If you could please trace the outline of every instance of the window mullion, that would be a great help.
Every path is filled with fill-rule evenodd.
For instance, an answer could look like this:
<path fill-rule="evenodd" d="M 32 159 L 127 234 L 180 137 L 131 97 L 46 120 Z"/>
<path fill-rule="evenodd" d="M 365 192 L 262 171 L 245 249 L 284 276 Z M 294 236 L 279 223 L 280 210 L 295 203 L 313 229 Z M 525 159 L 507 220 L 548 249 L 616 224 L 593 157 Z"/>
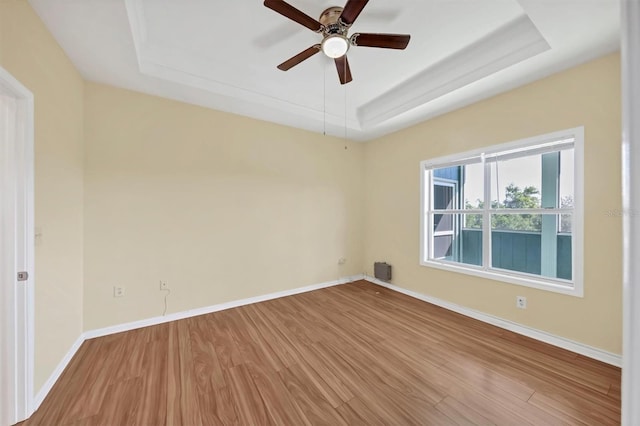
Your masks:
<path fill-rule="evenodd" d="M 428 216 L 427 225 L 428 244 L 427 247 L 427 258 L 432 260 L 434 251 L 433 247 L 435 239 L 434 238 L 434 217 L 433 213 L 434 205 L 433 173 L 433 170 L 429 170 L 427 174 L 428 176 L 428 186 L 429 190 L 428 211 L 427 218 Z"/>
<path fill-rule="evenodd" d="M 506 215 L 511 214 L 515 215 L 524 214 L 536 214 L 540 215 L 549 214 L 556 214 L 556 215 L 569 213 L 573 213 L 573 208 L 500 208 L 496 209 L 490 209 L 490 213 L 495 214 L 499 214 Z"/>
<path fill-rule="evenodd" d="M 429 170 L 429 230 L 429 244 L 427 255 L 432 260 L 435 256 L 435 234 L 434 230 L 435 224 L 435 217 L 433 213 L 434 209 L 435 201 L 434 183 L 433 170 Z"/>
<path fill-rule="evenodd" d="M 481 158 L 484 168 L 484 188 L 483 222 L 482 220 L 483 228 L 482 239 L 483 255 L 482 266 L 485 270 L 489 269 L 491 262 L 491 217 L 490 213 L 491 195 L 490 187 L 491 183 L 491 163 L 487 162 L 485 157 L 483 154 Z"/>

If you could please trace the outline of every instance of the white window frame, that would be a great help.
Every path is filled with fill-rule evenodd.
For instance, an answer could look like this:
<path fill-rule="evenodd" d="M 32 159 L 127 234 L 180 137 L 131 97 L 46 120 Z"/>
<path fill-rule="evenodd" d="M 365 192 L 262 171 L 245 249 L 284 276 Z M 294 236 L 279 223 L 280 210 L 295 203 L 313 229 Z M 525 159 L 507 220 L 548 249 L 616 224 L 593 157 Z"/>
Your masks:
<path fill-rule="evenodd" d="M 579 297 L 584 297 L 583 266 L 584 244 L 584 126 L 523 139 L 466 152 L 423 161 L 420 164 L 420 265 L 499 281 Z M 430 193 L 432 185 L 430 170 L 452 166 L 458 166 L 476 162 L 479 157 L 483 163 L 486 157 L 512 150 L 519 150 L 529 147 L 546 144 L 554 145 L 561 141 L 573 139 L 574 157 L 574 204 L 572 216 L 572 280 L 557 279 L 514 271 L 490 268 L 490 237 L 483 237 L 483 266 L 478 266 L 437 259 L 430 259 L 430 238 L 434 235 L 431 231 L 433 227 L 432 218 L 433 206 L 424 203 L 432 203 Z M 490 220 L 488 209 L 481 210 L 465 210 L 459 209 L 450 213 L 484 214 L 483 227 L 484 235 L 490 235 Z M 485 167 L 485 201 L 490 199 L 487 171 Z M 544 213 L 559 214 L 561 209 L 544 209 Z"/>

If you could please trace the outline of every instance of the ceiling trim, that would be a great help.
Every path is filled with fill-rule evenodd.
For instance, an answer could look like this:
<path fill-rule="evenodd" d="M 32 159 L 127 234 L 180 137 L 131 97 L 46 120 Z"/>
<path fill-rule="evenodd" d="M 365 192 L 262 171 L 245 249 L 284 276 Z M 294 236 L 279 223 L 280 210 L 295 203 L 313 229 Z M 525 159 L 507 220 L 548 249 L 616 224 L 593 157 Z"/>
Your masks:
<path fill-rule="evenodd" d="M 550 49 L 551 47 L 527 15 L 521 15 L 493 32 L 413 76 L 359 108 L 357 113 L 361 126 L 365 129 L 371 128 L 383 122 L 429 102 L 437 98 Z"/>
<path fill-rule="evenodd" d="M 125 0 L 125 7 L 130 26 L 134 44 L 135 51 L 139 69 L 142 68 L 141 59 L 141 50 L 147 39 L 147 33 L 142 5 L 141 1 L 131 0 Z"/>

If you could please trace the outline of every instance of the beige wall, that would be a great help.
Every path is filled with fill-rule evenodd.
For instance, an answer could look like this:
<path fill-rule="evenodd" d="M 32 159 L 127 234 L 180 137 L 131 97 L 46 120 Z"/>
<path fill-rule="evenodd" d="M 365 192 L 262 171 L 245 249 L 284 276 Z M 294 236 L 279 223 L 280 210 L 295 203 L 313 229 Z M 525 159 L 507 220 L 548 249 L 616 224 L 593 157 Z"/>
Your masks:
<path fill-rule="evenodd" d="M 409 289 L 615 353 L 621 354 L 621 219 L 607 216 L 606 211 L 621 208 L 621 186 L 620 141 L 621 135 L 619 55 L 615 54 L 597 60 L 396 133 L 367 144 L 365 150 L 365 266 L 370 274 L 374 260 L 385 260 L 393 265 L 394 283 Z M 578 126 L 585 126 L 585 298 L 578 298 L 421 266 L 419 262 L 420 191 L 419 162 L 423 160 Z M 528 309 L 516 310 L 515 299 L 518 294 L 528 298 Z"/>
<path fill-rule="evenodd" d="M 86 330 L 162 315 L 164 306 L 159 280 L 167 280 L 172 291 L 168 298 L 168 313 L 176 312 L 328 281 L 361 272 L 363 146 L 333 138 L 88 82 L 85 88 L 85 297 L 84 302 Z M 113 298 L 114 285 L 125 286 L 126 297 Z M 347 258 L 347 264 L 338 267 L 339 257 Z"/>
<path fill-rule="evenodd" d="M 35 98 L 35 224 L 43 233 L 36 245 L 35 312 L 35 390 L 39 390 L 82 331 L 83 205 L 83 80 L 27 2 L 23 0 L 1 0 L 0 5 L 0 64 L 32 92 Z"/>

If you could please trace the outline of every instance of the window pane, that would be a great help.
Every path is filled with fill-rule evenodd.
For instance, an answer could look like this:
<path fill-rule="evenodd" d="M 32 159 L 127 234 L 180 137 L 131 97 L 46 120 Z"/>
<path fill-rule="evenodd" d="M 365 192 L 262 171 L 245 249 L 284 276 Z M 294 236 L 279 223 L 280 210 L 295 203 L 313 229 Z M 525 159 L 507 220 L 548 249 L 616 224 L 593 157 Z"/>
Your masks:
<path fill-rule="evenodd" d="M 558 234 L 558 221 L 562 222 L 562 215 L 551 214 L 537 215 L 518 215 L 496 214 L 492 216 L 491 251 L 491 267 L 543 276 L 551 278 L 571 279 L 572 271 L 572 238 L 570 234 Z"/>
<path fill-rule="evenodd" d="M 503 214 L 491 214 L 491 222 L 492 230 L 522 231 L 531 232 L 541 232 L 542 228 L 542 214 L 510 214 L 507 213 Z"/>
<path fill-rule="evenodd" d="M 482 215 L 474 214 L 433 214 L 435 227 L 438 231 L 434 232 L 432 241 L 433 245 L 432 255 L 432 259 L 436 259 L 468 264 L 475 265 L 482 265 Z M 451 228 L 446 228 L 442 225 L 446 223 Z"/>
<path fill-rule="evenodd" d="M 434 199 L 434 209 L 454 209 L 454 192 L 455 188 L 453 184 L 445 184 L 441 182 L 435 181 L 433 189 Z"/>
<path fill-rule="evenodd" d="M 456 182 L 460 181 L 461 166 L 451 166 L 453 167 L 448 167 L 436 169 L 433 170 L 433 176 L 434 180 L 439 180 Z"/>
<path fill-rule="evenodd" d="M 482 229 L 483 221 L 483 216 L 479 214 L 464 214 L 463 217 L 464 215 L 463 229 Z"/>
<path fill-rule="evenodd" d="M 536 208 L 541 206 L 541 196 L 540 192 L 542 185 L 542 156 L 539 154 L 491 162 L 491 208 Z"/>
<path fill-rule="evenodd" d="M 481 266 L 483 259 L 483 246 L 482 215 L 474 214 L 463 214 L 463 225 L 461 230 L 460 247 L 460 263 Z"/>
<path fill-rule="evenodd" d="M 434 258 L 438 259 L 449 258 L 452 256 L 453 244 L 453 235 L 443 235 L 439 236 L 434 236 Z"/>
<path fill-rule="evenodd" d="M 463 166 L 462 173 L 463 186 L 462 193 L 462 198 L 464 201 L 464 209 L 480 209 L 484 207 L 484 166 L 480 163 L 476 163 Z"/>
<path fill-rule="evenodd" d="M 571 233 L 572 231 L 572 214 L 562 214 L 561 216 L 560 214 L 559 229 L 559 233 Z"/>
<path fill-rule="evenodd" d="M 559 177 L 560 208 L 573 208 L 574 200 L 574 149 L 570 149 L 568 150 L 564 150 L 560 152 L 560 179 Z"/>
<path fill-rule="evenodd" d="M 454 228 L 453 219 L 454 219 L 453 215 L 447 214 L 434 214 L 434 233 L 453 232 Z"/>

